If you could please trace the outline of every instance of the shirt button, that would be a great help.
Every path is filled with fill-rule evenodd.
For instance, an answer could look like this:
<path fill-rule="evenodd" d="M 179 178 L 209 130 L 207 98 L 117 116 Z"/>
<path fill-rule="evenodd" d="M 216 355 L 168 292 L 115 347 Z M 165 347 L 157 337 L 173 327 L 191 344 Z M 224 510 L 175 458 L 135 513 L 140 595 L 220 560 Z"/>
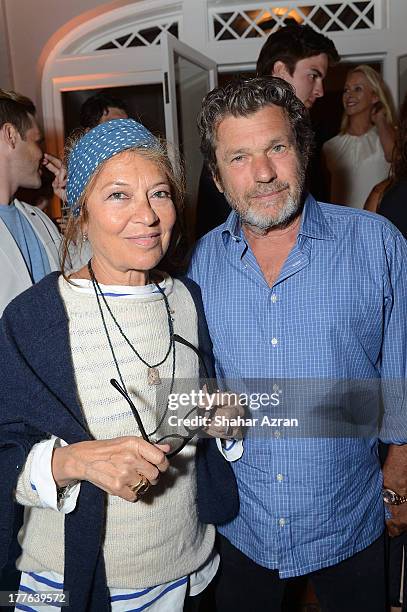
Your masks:
<path fill-rule="evenodd" d="M 286 523 L 286 520 L 284 518 L 280 518 L 279 521 L 279 525 L 280 527 L 284 527 Z"/>
<path fill-rule="evenodd" d="M 278 339 L 276 338 L 272 338 L 271 343 L 274 347 L 275 346 L 278 344 Z"/>
<path fill-rule="evenodd" d="M 277 481 L 282 482 L 284 478 L 284 477 L 281 473 L 280 473 L 276 475 Z"/>
<path fill-rule="evenodd" d="M 274 432 L 274 437 L 278 439 L 279 438 L 281 437 L 281 432 L 277 430 L 277 431 Z"/>
<path fill-rule="evenodd" d="M 272 303 L 276 303 L 278 299 L 277 295 L 276 294 L 272 294 L 271 299 Z"/>

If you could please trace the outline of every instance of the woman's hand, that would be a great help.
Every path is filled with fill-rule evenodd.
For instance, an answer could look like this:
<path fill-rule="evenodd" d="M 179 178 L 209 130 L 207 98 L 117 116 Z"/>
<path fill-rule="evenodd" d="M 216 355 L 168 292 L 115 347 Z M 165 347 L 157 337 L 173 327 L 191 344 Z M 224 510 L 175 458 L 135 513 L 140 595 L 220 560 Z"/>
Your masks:
<path fill-rule="evenodd" d="M 132 436 L 126 436 L 113 439 L 80 442 L 53 450 L 52 471 L 54 479 L 58 487 L 63 487 L 77 480 L 86 480 L 110 494 L 118 496 L 132 503 L 136 498 L 135 493 L 129 488 L 140 482 L 141 475 L 145 477 L 152 485 L 156 484 L 160 473 L 166 471 L 169 466 L 165 453 L 169 451 L 169 445 L 153 445 L 138 437 Z"/>

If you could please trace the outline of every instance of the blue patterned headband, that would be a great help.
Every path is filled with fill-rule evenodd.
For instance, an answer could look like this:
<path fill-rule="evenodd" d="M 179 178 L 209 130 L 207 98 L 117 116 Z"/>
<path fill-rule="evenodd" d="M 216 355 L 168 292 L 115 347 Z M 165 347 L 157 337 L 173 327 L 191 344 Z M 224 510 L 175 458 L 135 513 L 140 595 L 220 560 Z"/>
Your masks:
<path fill-rule="evenodd" d="M 67 203 L 71 208 L 73 216 L 78 216 L 80 211 L 78 203 L 80 197 L 94 172 L 100 163 L 125 150 L 133 147 L 152 148 L 159 149 L 159 140 L 141 124 L 131 119 L 116 119 L 98 125 L 85 134 L 74 147 L 69 157 L 66 191 Z"/>

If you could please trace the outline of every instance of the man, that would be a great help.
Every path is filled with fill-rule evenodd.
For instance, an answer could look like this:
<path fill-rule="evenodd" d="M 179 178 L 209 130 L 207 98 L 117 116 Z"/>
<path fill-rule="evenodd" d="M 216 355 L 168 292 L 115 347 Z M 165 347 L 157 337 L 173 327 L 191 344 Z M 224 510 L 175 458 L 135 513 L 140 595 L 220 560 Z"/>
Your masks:
<path fill-rule="evenodd" d="M 43 165 L 55 173 L 58 169 L 58 160 L 51 155 L 43 154 L 41 148 L 42 136 L 35 118 L 35 107 L 29 99 L 14 92 L 0 90 L 0 266 L 1 272 L 0 295 L 0 316 L 8 303 L 16 296 L 51 271 L 59 269 L 59 257 L 60 235 L 51 220 L 39 209 L 20 201 L 14 197 L 19 188 L 35 189 L 41 187 L 41 173 Z"/>
<path fill-rule="evenodd" d="M 41 172 L 43 165 L 55 174 L 60 166 L 59 160 L 53 156 L 42 152 L 41 148 L 42 136 L 35 118 L 35 107 L 29 99 L 11 91 L 0 90 L 0 272 L 1 276 L 0 289 L 0 316 L 7 305 L 12 299 L 50 272 L 59 269 L 59 258 L 60 236 L 52 221 L 39 209 L 15 198 L 15 194 L 19 188 L 38 189 L 41 185 Z M 22 522 L 23 507 L 19 508 L 14 527 L 14 538 L 9 554 L 9 563 L 0 579 L 0 590 L 15 590 L 18 586 L 20 573 L 15 570 L 15 560 L 20 553 L 16 537 Z M 58 184 L 54 181 L 56 189 Z"/>
<path fill-rule="evenodd" d="M 80 111 L 80 121 L 81 127 L 90 129 L 97 126 L 99 124 L 114 119 L 125 119 L 129 117 L 128 108 L 124 101 L 114 96 L 111 96 L 102 92 L 99 92 L 87 99 L 82 105 Z"/>
<path fill-rule="evenodd" d="M 336 64 L 339 60 L 339 56 L 333 42 L 328 38 L 307 25 L 291 24 L 269 35 L 260 52 L 257 63 L 256 70 L 257 76 L 277 76 L 284 79 L 292 85 L 298 97 L 309 110 L 318 98 L 324 95 L 323 83 L 329 66 Z M 206 169 L 201 174 L 197 207 L 197 237 L 201 236 L 219 224 L 224 222 L 230 212 L 230 208 L 226 200 L 217 191 Z"/>
<path fill-rule="evenodd" d="M 324 95 L 323 83 L 329 66 L 336 64 L 339 60 L 339 56 L 332 40 L 317 32 L 308 25 L 291 24 L 277 31 L 268 37 L 261 50 L 258 58 L 256 70 L 257 76 L 276 76 L 285 80 L 293 86 L 297 96 L 309 110 L 316 100 Z"/>
<path fill-rule="evenodd" d="M 384 219 L 351 209 L 318 203 L 304 191 L 304 179 L 313 139 L 307 111 L 286 82 L 276 78 L 260 78 L 228 84 L 211 92 L 205 97 L 198 121 L 202 152 L 220 191 L 224 193 L 233 210 L 225 223 L 205 236 L 194 249 L 189 275 L 200 285 L 215 357 L 216 373 L 221 385 L 257 390 L 278 389 L 280 406 L 268 405 L 269 424 L 247 432 L 245 439 L 223 449 L 235 472 L 240 494 L 239 516 L 219 529 L 222 561 L 217 596 L 221 612 L 265 609 L 279 612 L 287 578 L 309 574 L 323 609 L 333 612 L 385 611 L 384 520 L 381 470 L 377 455 L 377 416 L 381 400 L 376 387 L 381 378 L 384 411 L 381 438 L 401 446 L 392 445 L 384 468 L 384 486 L 397 494 L 384 493 L 394 519 L 388 523 L 394 535 L 406 526 L 407 492 L 406 458 L 407 426 L 405 392 L 407 365 L 407 246 L 401 234 Z M 298 433 L 287 428 L 299 421 Z"/>

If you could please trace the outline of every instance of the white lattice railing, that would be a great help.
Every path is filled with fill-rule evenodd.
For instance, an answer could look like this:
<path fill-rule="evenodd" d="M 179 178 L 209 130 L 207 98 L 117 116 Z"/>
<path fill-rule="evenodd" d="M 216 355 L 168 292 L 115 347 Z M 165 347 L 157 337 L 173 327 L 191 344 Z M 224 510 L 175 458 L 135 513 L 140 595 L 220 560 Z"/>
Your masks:
<path fill-rule="evenodd" d="M 178 38 L 178 21 L 171 21 L 173 22 L 160 23 L 156 23 L 147 27 L 143 26 L 138 29 L 134 27 L 130 30 L 100 44 L 91 50 L 94 51 L 113 49 L 120 49 L 132 47 L 146 47 L 159 44 L 160 42 L 160 36 L 162 32 L 169 32 Z"/>
<path fill-rule="evenodd" d="M 298 23 L 307 24 L 320 32 L 329 33 L 347 32 L 358 30 L 377 29 L 381 28 L 382 8 L 382 0 L 351 0 L 340 2 L 333 0 L 310 0 L 302 2 L 295 2 L 253 2 L 236 5 L 229 3 L 221 7 L 219 5 L 210 7 L 208 12 L 210 37 L 214 41 L 223 41 L 252 38 L 267 36 L 272 32 L 287 24 L 290 19 Z"/>

